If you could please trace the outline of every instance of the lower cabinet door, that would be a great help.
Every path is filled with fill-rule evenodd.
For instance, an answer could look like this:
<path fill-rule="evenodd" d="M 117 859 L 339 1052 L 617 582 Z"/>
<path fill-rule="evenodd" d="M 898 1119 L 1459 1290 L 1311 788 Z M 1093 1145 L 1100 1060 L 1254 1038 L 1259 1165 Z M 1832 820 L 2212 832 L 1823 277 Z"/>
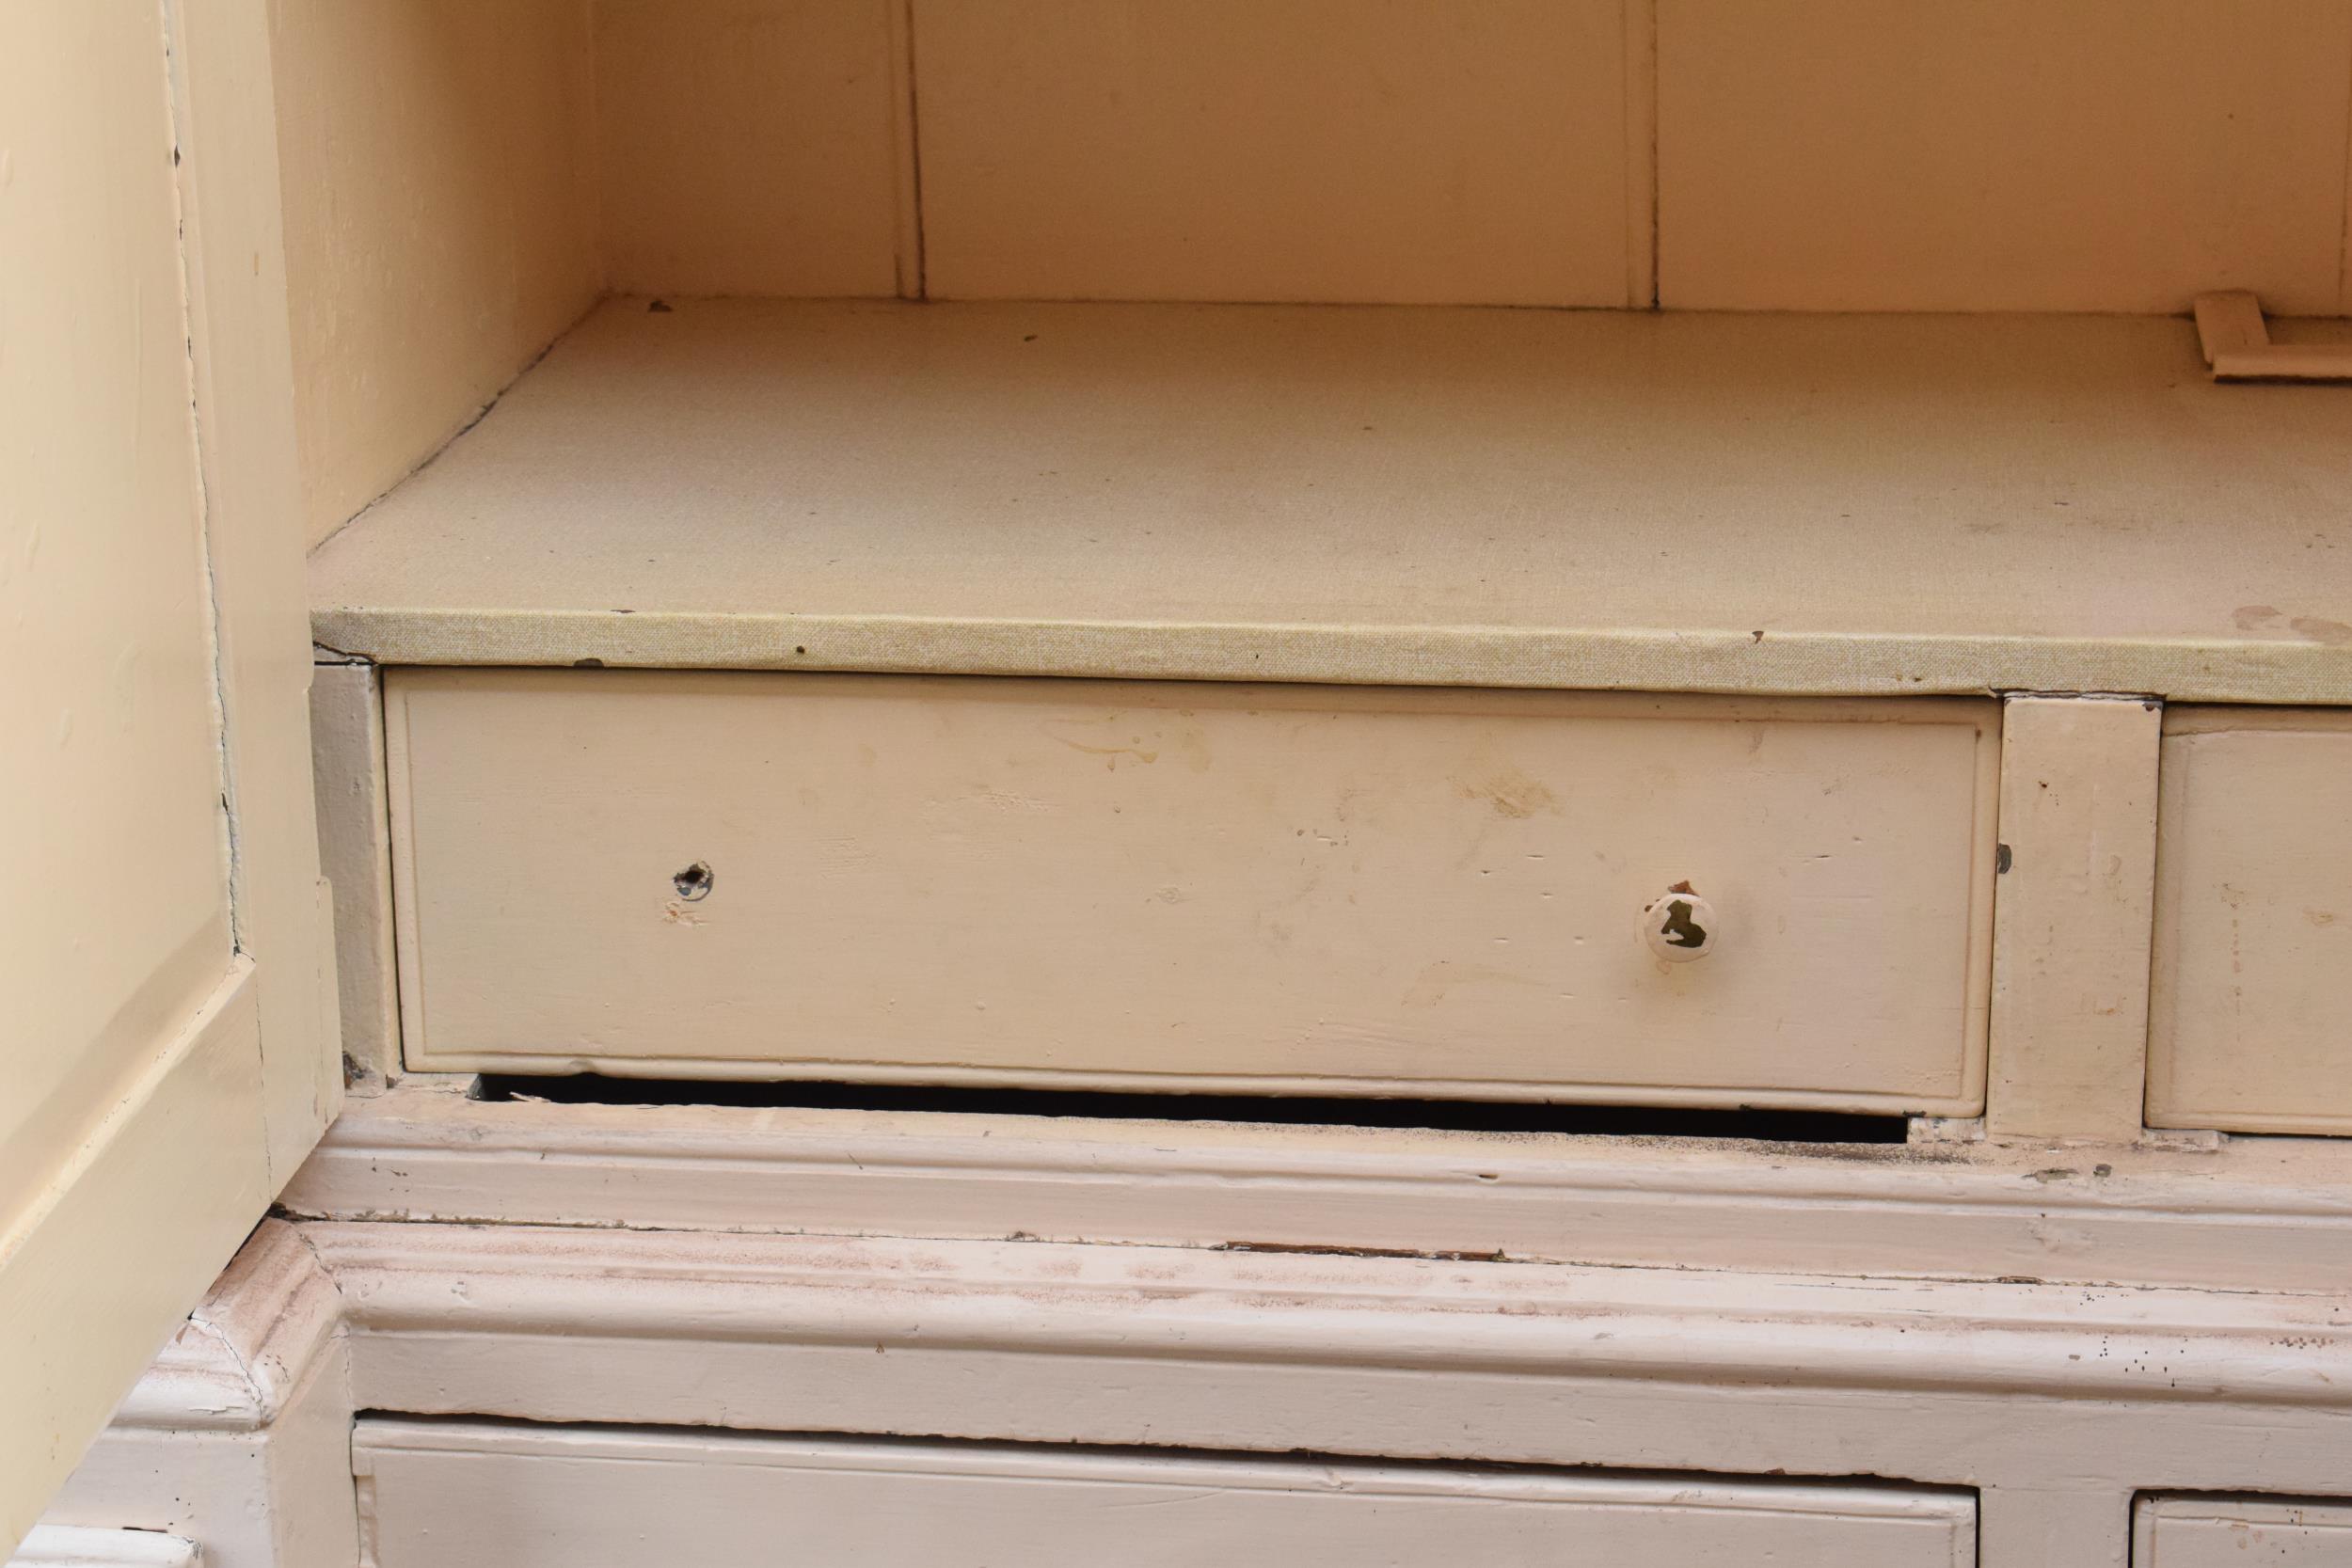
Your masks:
<path fill-rule="evenodd" d="M 375 1568 L 1508 1568 L 1513 1565 L 1669 1568 L 1963 1568 L 1976 1562 L 1974 1495 L 1895 1486 L 1192 1455 L 889 1440 L 755 1436 L 677 1431 L 540 1428 L 373 1418 L 359 1423 L 354 1451 Z"/>
<path fill-rule="evenodd" d="M 2136 1508 L 2134 1568 L 2226 1568 L 2259 1563 L 2267 1568 L 2344 1568 L 2352 1562 L 2352 1503 L 2298 1501 L 2211 1496 L 2153 1496 L 2140 1497 Z"/>

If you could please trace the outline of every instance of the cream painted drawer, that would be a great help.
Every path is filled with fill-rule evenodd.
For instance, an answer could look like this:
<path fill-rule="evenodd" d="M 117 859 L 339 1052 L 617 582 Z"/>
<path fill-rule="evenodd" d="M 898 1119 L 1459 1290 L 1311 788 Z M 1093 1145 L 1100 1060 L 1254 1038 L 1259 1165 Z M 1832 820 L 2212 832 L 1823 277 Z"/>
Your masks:
<path fill-rule="evenodd" d="M 1975 1563 L 1974 1498 L 1965 1494 L 1882 1487 L 1536 1472 L 849 1439 L 785 1438 L 660 1430 L 599 1431 L 372 1419 L 358 1424 L 353 1449 L 375 1568 L 756 1568 L 789 1562 L 837 1568 L 1449 1568 L 1452 1564 L 1582 1563 L 1663 1568 L 1749 1568 L 1771 1562 L 1815 1568 L 1959 1568 Z"/>
<path fill-rule="evenodd" d="M 2147 1112 L 2150 1125 L 2279 1132 L 2352 1132 L 2352 712 L 2189 707 L 2167 713 L 2163 744 Z"/>
<path fill-rule="evenodd" d="M 411 1069 L 567 1070 L 1350 1094 L 1381 1093 L 1970 1113 L 1981 1100 L 1998 708 L 1988 701 L 1753 703 L 1516 692 L 773 674 L 395 670 L 387 682 L 405 1056 Z M 1642 930 L 1645 906 L 1684 881 L 1711 907 L 1712 949 L 1695 961 L 1662 962 Z"/>
<path fill-rule="evenodd" d="M 2133 1564 L 2142 1568 L 2352 1568 L 2352 1504 L 2305 1503 L 2249 1497 L 2140 1497 L 2136 1507 Z"/>

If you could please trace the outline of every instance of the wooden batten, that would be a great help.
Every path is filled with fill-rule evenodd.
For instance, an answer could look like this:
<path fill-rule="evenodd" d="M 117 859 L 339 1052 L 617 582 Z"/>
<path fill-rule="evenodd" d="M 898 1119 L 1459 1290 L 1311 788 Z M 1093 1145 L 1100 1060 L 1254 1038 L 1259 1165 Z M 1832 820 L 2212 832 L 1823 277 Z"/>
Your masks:
<path fill-rule="evenodd" d="M 2216 381 L 2352 381 L 2352 347 L 2335 343 L 2283 343 L 2272 341 L 2257 296 L 2248 292 L 2200 294 L 2193 307 L 2202 352 Z"/>

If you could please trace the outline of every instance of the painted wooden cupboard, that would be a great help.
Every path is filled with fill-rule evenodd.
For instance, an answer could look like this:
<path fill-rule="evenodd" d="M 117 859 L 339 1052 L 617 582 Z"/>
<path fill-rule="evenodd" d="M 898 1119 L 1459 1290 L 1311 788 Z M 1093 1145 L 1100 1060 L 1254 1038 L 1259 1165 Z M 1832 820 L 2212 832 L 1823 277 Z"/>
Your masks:
<path fill-rule="evenodd" d="M 2352 4 L 1549 0 L 173 0 L 161 21 L 35 0 L 2 23 L 0 375 L 38 464 L 2 479 L 24 648 L 106 640 L 21 686 L 26 857 L 10 984 L 38 1002 L 8 1130 L 0 1370 L 24 1395 L 0 1525 L 20 1535 L 119 1398 L 25 1560 L 201 1560 L 225 1568 L 1064 1561 L 2167 1564 L 2352 1559 Z M 209 1101 L 144 1103 L 187 928 L 187 973 L 245 977 Z M 244 1249 L 128 1396 L 129 1378 L 243 1236 Z"/>

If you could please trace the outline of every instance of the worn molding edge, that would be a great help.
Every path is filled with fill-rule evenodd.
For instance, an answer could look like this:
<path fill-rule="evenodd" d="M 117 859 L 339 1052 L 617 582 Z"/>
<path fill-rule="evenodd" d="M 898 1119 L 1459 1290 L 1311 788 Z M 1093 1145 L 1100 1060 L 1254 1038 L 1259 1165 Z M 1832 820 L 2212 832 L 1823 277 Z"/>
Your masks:
<path fill-rule="evenodd" d="M 113 1428 L 178 1431 L 252 1432 L 265 1428 L 282 1412 L 305 1376 L 342 1330 L 342 1302 L 330 1277 L 294 1226 L 271 1219 L 259 1227 L 204 1299 L 117 1409 Z"/>
<path fill-rule="evenodd" d="M 605 1232 L 534 1227 L 317 1223 L 303 1228 L 340 1287 L 354 1334 L 365 1338 L 484 1333 L 598 1341 L 680 1338 L 716 1343 L 850 1345 L 869 1355 L 900 1349 L 1312 1366 L 1696 1380 L 1780 1389 L 1962 1389 L 2140 1402 L 2234 1401 L 2352 1409 L 2352 1300 L 2193 1291 L 1713 1273 L 1678 1270 L 1025 1243 Z"/>
<path fill-rule="evenodd" d="M 270 1221 L 124 1420 L 264 1426 L 309 1359 L 348 1352 L 347 1412 L 1221 1449 L 1829 1478 L 1859 1476 L 1979 1488 L 1985 1564 L 2122 1568 L 2133 1495 L 2147 1490 L 2339 1493 L 2352 1455 L 2352 1300 L 2321 1296 L 1098 1245 L 456 1225 Z"/>
<path fill-rule="evenodd" d="M 175 1536 L 138 1529 L 110 1529 L 52 1525 L 35 1527 L 9 1562 L 9 1568 L 199 1568 L 202 1559 L 195 1543 Z"/>
<path fill-rule="evenodd" d="M 2352 1452 L 2352 1306 L 2341 1298 L 1777 1275 L 1166 1248 L 317 1222 L 303 1227 L 347 1300 L 355 1408 L 378 1412 L 1053 1444 L 1101 1444 L 1740 1475 L 1879 1479 L 1977 1488 L 1985 1568 L 2124 1568 L 2133 1495 L 2149 1489 L 2339 1493 Z"/>
<path fill-rule="evenodd" d="M 1848 1147 L 815 1110 L 491 1103 L 466 1099 L 461 1080 L 409 1079 L 375 1099 L 356 1100 L 280 1199 L 299 1218 L 455 1222 L 675 1231 L 1055 1241 L 1477 1256 L 1560 1263 L 2341 1292 L 2352 1274 L 2352 1147 L 2322 1140 L 2233 1139 L 2201 1148 L 1985 1142 Z"/>

